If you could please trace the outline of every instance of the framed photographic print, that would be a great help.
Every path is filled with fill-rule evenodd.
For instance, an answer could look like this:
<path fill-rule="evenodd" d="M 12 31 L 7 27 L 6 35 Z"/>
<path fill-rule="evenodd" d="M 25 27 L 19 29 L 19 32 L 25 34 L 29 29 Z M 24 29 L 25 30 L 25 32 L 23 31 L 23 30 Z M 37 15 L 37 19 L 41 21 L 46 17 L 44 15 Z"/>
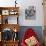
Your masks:
<path fill-rule="evenodd" d="M 10 10 L 9 13 L 10 15 L 14 15 L 14 10 Z"/>
<path fill-rule="evenodd" d="M 12 15 L 16 15 L 18 12 L 15 10 L 10 10 L 9 14 Z"/>
<path fill-rule="evenodd" d="M 29 7 L 25 9 L 25 19 L 30 19 L 28 20 L 32 19 L 35 19 L 36 15 L 35 17 L 36 13 L 36 7 L 34 6 L 29 6 Z"/>
<path fill-rule="evenodd" d="M 9 10 L 2 10 L 2 15 L 9 15 Z"/>

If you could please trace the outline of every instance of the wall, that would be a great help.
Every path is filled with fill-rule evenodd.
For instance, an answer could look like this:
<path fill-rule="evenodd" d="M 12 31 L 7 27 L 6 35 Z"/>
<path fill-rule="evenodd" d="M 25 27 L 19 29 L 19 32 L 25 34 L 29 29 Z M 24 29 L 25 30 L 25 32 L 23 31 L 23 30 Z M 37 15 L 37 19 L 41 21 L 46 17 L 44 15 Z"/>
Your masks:
<path fill-rule="evenodd" d="M 43 26 L 44 22 L 43 24 L 43 9 L 42 2 L 44 1 L 40 0 L 20 0 L 22 1 L 18 0 L 17 1 L 18 5 L 16 5 L 20 7 L 19 14 L 20 15 L 19 20 L 19 24 L 22 26 Z M 36 19 L 34 20 L 26 20 L 25 17 L 25 10 L 28 6 L 32 6 L 32 5 L 36 7 Z M 8 7 L 6 6 L 10 7 L 8 6 L 14 6 L 15 5 L 14 1 L 16 0 L 8 0 L 10 1 L 6 0 L 0 0 L 0 6 L 5 7 L 3 6 Z"/>
<path fill-rule="evenodd" d="M 20 14 L 21 15 L 20 18 L 21 18 L 20 22 L 22 26 L 42 26 L 43 25 L 43 10 L 42 10 L 43 9 L 43 6 L 42 6 L 42 0 L 24 0 L 24 1 L 20 1 L 21 2 L 21 12 L 20 12 L 21 14 Z M 30 5 L 32 6 L 33 5 L 36 6 L 36 20 L 25 20 L 25 12 L 24 12 L 26 7 L 27 8 L 28 6 L 30 6 Z M 21 12 L 22 12 L 22 13 Z"/>
<path fill-rule="evenodd" d="M 42 33 L 43 33 L 42 26 L 45 26 L 43 25 L 45 23 L 43 21 L 44 20 L 44 16 L 43 16 L 43 6 L 42 6 L 42 3 L 43 1 L 42 0 L 22 0 L 20 1 L 20 0 L 17 0 L 18 5 L 17 6 L 19 6 L 21 8 L 19 9 L 19 14 L 20 16 L 19 16 L 19 24 L 20 24 L 20 26 L 34 26 L 34 27 L 31 27 L 32 28 L 35 29 L 36 32 L 37 32 L 37 34 L 41 42 L 42 42 L 43 39 L 40 38 L 43 38 L 43 34 Z M 32 5 L 36 7 L 36 19 L 35 20 L 27 20 L 25 19 L 25 10 L 28 6 L 32 6 Z M 10 6 L 14 6 L 15 4 L 14 2 L 15 0 L 0 0 L 0 5 L 1 7 L 4 7 L 4 6 L 7 7 L 7 6 L 10 7 Z M 24 28 L 26 29 L 27 27 L 20 27 L 21 28 L 20 33 L 22 33 L 24 31 L 25 31 Z M 9 17 L 9 21 L 12 17 Z M 39 26 L 41 26 L 40 28 Z M 37 26 L 35 27 L 35 26 Z M 20 35 L 21 36 L 21 34 Z M 15 19 L 15 18 L 14 18 Z M 13 21 L 14 22 L 14 21 Z M 38 27 L 37 27 L 38 26 Z M 20 38 L 21 38 L 21 37 Z"/>

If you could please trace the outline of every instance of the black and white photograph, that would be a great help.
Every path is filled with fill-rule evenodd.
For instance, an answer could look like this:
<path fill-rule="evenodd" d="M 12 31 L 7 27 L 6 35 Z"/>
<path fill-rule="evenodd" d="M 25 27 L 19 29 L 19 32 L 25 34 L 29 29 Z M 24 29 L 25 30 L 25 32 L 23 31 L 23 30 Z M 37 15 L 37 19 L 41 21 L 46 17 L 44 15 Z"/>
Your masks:
<path fill-rule="evenodd" d="M 35 6 L 29 6 L 29 7 L 25 9 L 25 19 L 33 20 L 36 19 L 36 10 Z"/>

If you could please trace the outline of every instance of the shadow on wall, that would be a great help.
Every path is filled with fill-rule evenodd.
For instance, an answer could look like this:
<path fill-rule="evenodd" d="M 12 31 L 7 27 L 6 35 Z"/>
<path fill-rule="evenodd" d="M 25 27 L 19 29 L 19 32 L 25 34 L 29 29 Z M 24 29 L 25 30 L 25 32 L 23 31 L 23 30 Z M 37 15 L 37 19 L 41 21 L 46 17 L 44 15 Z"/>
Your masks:
<path fill-rule="evenodd" d="M 43 33 L 42 26 L 21 26 L 20 28 L 19 37 L 20 41 L 21 41 L 25 32 L 28 28 L 31 28 L 35 31 L 40 42 L 43 43 L 43 35 L 42 31 Z"/>

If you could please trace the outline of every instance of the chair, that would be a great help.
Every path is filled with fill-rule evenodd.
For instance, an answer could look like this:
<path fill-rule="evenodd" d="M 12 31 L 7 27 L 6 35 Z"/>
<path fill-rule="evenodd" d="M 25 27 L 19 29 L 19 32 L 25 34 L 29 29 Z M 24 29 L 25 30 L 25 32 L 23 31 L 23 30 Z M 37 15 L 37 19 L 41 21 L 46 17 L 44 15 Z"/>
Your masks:
<path fill-rule="evenodd" d="M 41 45 L 38 39 L 37 40 L 37 35 L 33 30 L 32 28 L 28 28 L 25 33 L 23 38 L 22 39 L 21 46 L 27 46 L 27 45 L 25 41 L 27 39 L 33 36 L 34 37 L 35 37 L 38 42 L 37 43 L 35 46 L 41 46 Z M 30 44 L 31 44 L 31 43 L 30 42 Z"/>

